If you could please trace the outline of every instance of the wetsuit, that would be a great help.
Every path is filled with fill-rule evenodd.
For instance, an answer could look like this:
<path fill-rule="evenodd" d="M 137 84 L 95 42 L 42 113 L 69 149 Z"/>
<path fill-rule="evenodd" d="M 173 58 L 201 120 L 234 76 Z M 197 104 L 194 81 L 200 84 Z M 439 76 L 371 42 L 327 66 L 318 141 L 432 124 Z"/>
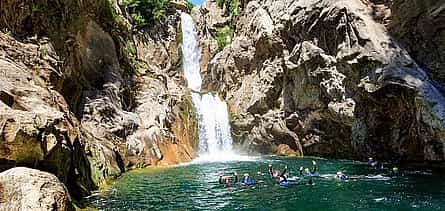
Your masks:
<path fill-rule="evenodd" d="M 269 167 L 269 171 L 270 175 L 274 178 L 281 178 L 279 177 L 285 178 L 283 179 L 287 181 L 287 179 L 285 175 L 287 171 L 287 168 L 285 168 L 282 172 L 282 173 L 277 176 L 274 176 L 274 174 L 271 167 Z"/>
<path fill-rule="evenodd" d="M 273 172 L 271 167 L 269 167 L 269 172 L 272 177 L 276 179 L 278 179 L 279 185 L 282 186 L 289 186 L 289 183 L 285 174 L 286 174 L 287 170 L 287 168 L 284 169 L 278 176 L 274 176 Z"/>
<path fill-rule="evenodd" d="M 313 175 L 315 175 L 317 170 L 317 166 L 318 165 L 314 164 L 312 170 L 309 172 Z"/>
<path fill-rule="evenodd" d="M 338 175 L 337 173 L 336 178 L 341 180 L 344 181 L 349 179 L 349 177 L 343 173 L 339 174 Z"/>
<path fill-rule="evenodd" d="M 221 184 L 225 184 L 225 187 L 229 187 L 231 185 L 230 181 L 226 182 L 225 177 L 223 178 L 222 174 L 219 178 L 219 183 Z M 235 180 L 233 184 L 236 184 L 238 181 L 238 176 L 236 173 L 234 176 Z"/>

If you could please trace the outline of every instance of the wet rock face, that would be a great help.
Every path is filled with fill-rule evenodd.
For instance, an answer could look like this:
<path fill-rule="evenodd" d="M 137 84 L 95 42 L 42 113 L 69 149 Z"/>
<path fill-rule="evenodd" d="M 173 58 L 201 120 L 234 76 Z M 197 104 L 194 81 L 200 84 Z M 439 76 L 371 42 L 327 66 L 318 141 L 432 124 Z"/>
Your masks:
<path fill-rule="evenodd" d="M 143 33 L 133 37 L 130 31 L 131 26 L 118 2 L 105 0 L 85 1 L 71 0 L 49 9 L 47 1 L 13 1 L 0 5 L 0 29 L 11 33 L 7 34 L 0 32 L 0 87 L 0 171 L 21 165 L 53 173 L 67 186 L 73 197 L 78 198 L 86 195 L 110 178 L 119 177 L 127 168 L 161 164 L 171 164 L 192 159 L 197 141 L 197 130 L 196 119 L 183 78 L 181 69 L 179 13 L 173 8 L 168 11 L 168 17 Z M 36 3 L 43 10 L 29 10 Z M 44 17 L 53 20 L 63 19 L 63 23 L 47 21 Z M 17 14 L 18 3 L 23 6 L 22 13 Z M 49 18 L 45 12 L 59 11 Z M 45 19 L 39 26 L 39 19 Z"/>
<path fill-rule="evenodd" d="M 389 23 L 395 19 L 394 14 L 389 9 L 390 1 L 273 1 L 248 1 L 234 24 L 235 32 L 232 43 L 212 58 L 204 80 L 208 89 L 224 93 L 233 117 L 232 123 L 234 136 L 244 149 L 265 153 L 283 153 L 284 149 L 280 144 L 285 144 L 300 154 L 305 154 L 355 158 L 362 158 L 372 156 L 382 159 L 444 161 L 443 144 L 444 98 L 436 84 L 401 45 L 390 34 Z M 392 7 L 400 2 L 394 1 Z M 440 58 L 433 61 L 440 62 Z"/>
<path fill-rule="evenodd" d="M 67 190 L 63 183 L 60 182 L 57 177 L 49 173 L 33 169 L 21 167 L 16 167 L 0 173 L 0 210 L 45 210 L 58 211 L 75 210 L 71 203 L 71 199 Z"/>

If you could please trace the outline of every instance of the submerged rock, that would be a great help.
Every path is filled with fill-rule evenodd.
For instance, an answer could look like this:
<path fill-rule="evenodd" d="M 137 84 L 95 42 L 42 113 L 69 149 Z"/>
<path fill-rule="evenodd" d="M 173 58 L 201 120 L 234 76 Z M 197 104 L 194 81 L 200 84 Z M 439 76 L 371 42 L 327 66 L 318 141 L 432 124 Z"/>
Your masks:
<path fill-rule="evenodd" d="M 49 173 L 33 169 L 21 167 L 16 167 L 0 173 L 0 210 L 27 210 L 56 211 L 75 210 L 71 203 L 71 199 L 67 190 L 63 183 L 60 182 L 57 177 Z"/>

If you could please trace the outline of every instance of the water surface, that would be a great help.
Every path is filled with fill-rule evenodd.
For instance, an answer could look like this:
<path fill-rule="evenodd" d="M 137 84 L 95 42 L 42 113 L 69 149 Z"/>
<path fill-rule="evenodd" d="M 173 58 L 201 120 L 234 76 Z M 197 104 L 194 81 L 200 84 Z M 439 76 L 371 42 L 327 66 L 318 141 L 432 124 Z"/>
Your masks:
<path fill-rule="evenodd" d="M 312 159 L 269 157 L 265 157 L 244 161 L 236 161 L 216 163 L 209 163 L 201 162 L 173 167 L 131 171 L 117 180 L 110 190 L 105 193 L 93 196 L 88 199 L 98 210 L 442 210 L 445 205 L 445 180 L 427 171 L 411 171 L 400 177 L 392 177 L 374 172 L 367 167 L 365 163 L 349 161 L 317 159 L 321 178 L 313 178 L 314 185 L 307 185 L 308 178 L 300 178 L 297 171 L 300 166 L 310 167 Z M 236 170 L 239 174 L 250 173 L 257 184 L 250 186 L 234 186 L 226 189 L 218 183 L 218 171 L 224 171 L 227 175 Z M 267 173 L 267 163 L 272 163 L 273 167 L 281 170 L 285 165 L 289 165 L 292 187 L 280 187 L 273 181 Z M 334 178 L 336 170 L 345 170 L 351 178 L 349 181 L 340 181 Z"/>

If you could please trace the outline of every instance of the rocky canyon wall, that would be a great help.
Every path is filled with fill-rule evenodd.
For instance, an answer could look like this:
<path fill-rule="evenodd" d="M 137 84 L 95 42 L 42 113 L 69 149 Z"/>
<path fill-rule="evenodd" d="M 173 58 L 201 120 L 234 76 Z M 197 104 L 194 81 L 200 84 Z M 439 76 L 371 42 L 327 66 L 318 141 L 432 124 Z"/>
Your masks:
<path fill-rule="evenodd" d="M 203 51 L 209 52 L 207 57 L 210 62 L 204 71 L 206 88 L 222 93 L 229 104 L 232 120 L 233 134 L 241 148 L 250 152 L 329 156 L 341 158 L 365 159 L 369 156 L 391 161 L 417 161 L 443 164 L 444 158 L 444 123 L 445 99 L 443 95 L 441 72 L 443 68 L 443 30 L 440 26 L 445 5 L 444 1 L 428 1 L 416 4 L 411 1 L 323 0 L 277 0 L 258 0 L 254 1 L 241 1 L 240 8 L 242 12 L 238 16 L 229 18 L 225 9 L 219 8 L 213 0 L 192 11 L 202 33 L 211 37 L 201 40 Z M 227 38 L 230 43 L 219 52 L 215 47 L 218 28 L 230 25 L 234 31 L 233 35 Z"/>
<path fill-rule="evenodd" d="M 48 1 L 9 0 L 0 2 L 0 91 L 0 171 L 19 166 L 25 166 L 53 173 L 67 186 L 72 196 L 77 199 L 88 194 L 109 179 L 118 176 L 130 168 L 169 164 L 186 161 L 193 159 L 197 142 L 197 121 L 182 74 L 180 48 L 181 38 L 179 9 L 187 10 L 182 3 L 172 2 L 164 18 L 143 30 L 136 30 L 130 23 L 126 9 L 122 2 L 105 0 L 93 1 L 66 0 Z"/>

